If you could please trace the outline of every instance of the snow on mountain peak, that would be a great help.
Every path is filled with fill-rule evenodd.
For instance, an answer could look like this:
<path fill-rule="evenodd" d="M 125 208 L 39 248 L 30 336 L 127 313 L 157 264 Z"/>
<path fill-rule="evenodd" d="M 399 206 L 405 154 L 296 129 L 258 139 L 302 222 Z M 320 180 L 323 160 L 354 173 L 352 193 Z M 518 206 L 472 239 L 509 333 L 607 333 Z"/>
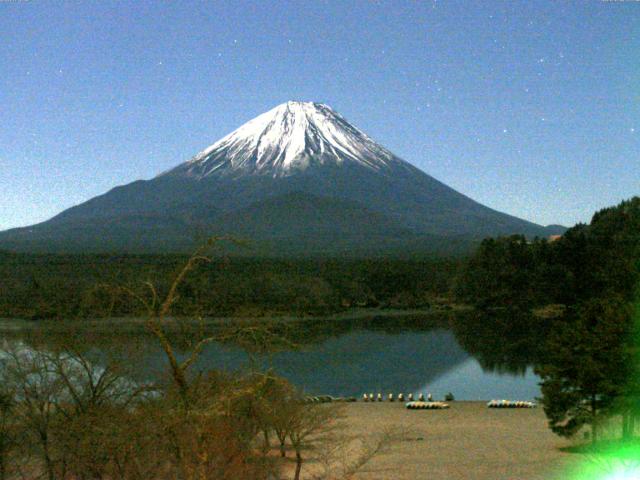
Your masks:
<path fill-rule="evenodd" d="M 288 176 L 313 166 L 324 165 L 340 165 L 351 162 L 376 171 L 388 169 L 392 163 L 402 162 L 386 149 L 376 143 L 360 130 L 350 124 L 327 105 L 309 102 L 288 101 L 254 118 L 201 152 L 190 160 L 167 173 L 176 173 L 198 178 L 212 176 L 267 175 L 277 177 Z"/>

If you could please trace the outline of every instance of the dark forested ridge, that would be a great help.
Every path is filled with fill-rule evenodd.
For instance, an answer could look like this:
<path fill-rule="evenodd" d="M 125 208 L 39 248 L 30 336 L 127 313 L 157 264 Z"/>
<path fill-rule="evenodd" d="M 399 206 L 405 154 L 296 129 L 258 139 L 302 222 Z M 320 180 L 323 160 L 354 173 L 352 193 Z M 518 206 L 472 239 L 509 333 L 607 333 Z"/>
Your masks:
<path fill-rule="evenodd" d="M 640 199 L 636 198 L 596 213 L 589 225 L 577 224 L 556 240 L 540 239 L 529 240 L 521 235 L 485 239 L 470 258 L 381 258 L 359 259 L 337 258 L 295 258 L 287 259 L 239 257 L 218 257 L 191 274 L 182 287 L 176 313 L 231 316 L 295 315 L 336 313 L 353 307 L 384 307 L 413 308 L 454 301 L 484 308 L 499 307 L 534 308 L 552 304 L 575 306 L 589 299 L 618 297 L 630 302 L 639 277 Z M 149 255 L 69 254 L 34 254 L 0 252 L 0 318 L 65 318 L 106 313 L 105 304 L 113 308 L 112 315 L 135 315 L 139 313 L 133 305 L 121 299 L 107 299 L 105 290 L 96 287 L 123 285 L 133 289 L 142 288 L 143 282 L 151 282 L 162 291 L 167 288 L 179 267 L 188 257 L 178 254 Z"/>
<path fill-rule="evenodd" d="M 554 304 L 576 305 L 589 299 L 618 297 L 629 302 L 633 299 L 640 274 L 640 198 L 636 197 L 613 207 L 607 208 L 595 213 L 590 224 L 579 224 L 571 228 L 556 240 L 538 239 L 530 241 L 519 235 L 484 240 L 476 252 L 469 260 L 457 282 L 457 294 L 460 299 L 481 307 L 504 306 L 532 307 Z"/>
<path fill-rule="evenodd" d="M 621 416 L 622 437 L 626 442 L 634 437 L 640 413 L 640 313 L 639 307 L 640 253 L 640 198 L 636 197 L 614 207 L 603 209 L 594 215 L 590 224 L 578 224 L 555 241 L 539 240 L 529 242 L 522 235 L 484 240 L 478 250 L 465 266 L 457 282 L 456 291 L 458 298 L 485 309 L 508 307 L 526 310 L 551 304 L 561 304 L 559 309 L 539 309 L 541 313 L 552 314 L 543 322 L 536 320 L 538 330 L 546 330 L 541 342 L 543 353 L 536 356 L 536 372 L 541 378 L 542 403 L 551 429 L 559 435 L 572 436 L 590 424 L 592 441 L 601 440 L 602 427 L 610 416 Z"/>
<path fill-rule="evenodd" d="M 335 313 L 357 307 L 425 308 L 436 303 L 447 303 L 452 282 L 462 260 L 385 260 L 293 259 L 289 260 L 238 258 L 216 258 L 210 263 L 202 265 L 188 276 L 180 287 L 180 298 L 174 308 L 175 314 L 212 316 L 317 315 Z M 141 314 L 139 302 L 110 293 L 109 287 L 125 286 L 141 293 L 146 289 L 144 282 L 152 282 L 161 294 L 167 290 L 176 273 L 187 259 L 180 255 L 30 255 L 3 252 L 0 256 L 0 317 L 37 319 L 48 318 L 68 318 L 107 315 L 129 316 Z"/>

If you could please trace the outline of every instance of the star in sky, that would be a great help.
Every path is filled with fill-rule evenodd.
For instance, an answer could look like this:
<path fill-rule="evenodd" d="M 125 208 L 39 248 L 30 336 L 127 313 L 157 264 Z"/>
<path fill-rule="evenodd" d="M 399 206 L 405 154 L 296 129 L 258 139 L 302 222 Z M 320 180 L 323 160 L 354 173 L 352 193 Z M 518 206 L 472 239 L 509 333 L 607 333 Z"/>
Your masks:
<path fill-rule="evenodd" d="M 0 126 L 0 137 L 11 138 L 5 154 L 17 159 L 27 150 L 31 158 L 20 170 L 24 184 L 32 184 L 43 161 L 55 162 L 67 175 L 90 175 L 77 182 L 92 184 L 92 196 L 119 184 L 151 176 L 256 115 L 291 97 L 321 98 L 420 169 L 428 157 L 435 159 L 427 172 L 493 207 L 542 223 L 587 221 L 594 210 L 637 192 L 638 175 L 621 175 L 616 186 L 594 189 L 592 184 L 637 155 L 640 127 L 630 108 L 637 99 L 629 83 L 637 72 L 636 52 L 639 39 L 629 18 L 602 2 L 587 2 L 569 7 L 553 0 L 541 0 L 545 7 L 486 2 L 437 2 L 430 0 L 403 10 L 387 3 L 355 2 L 351 20 L 339 2 L 293 9 L 277 2 L 255 3 L 251 29 L 238 28 L 246 19 L 246 7 L 223 1 L 206 16 L 161 4 L 152 15 L 140 16 L 139 1 L 121 5 L 134 24 L 104 15 L 86 15 L 87 10 L 100 11 L 99 3 L 62 9 L 42 2 L 2 23 L 12 47 L 0 53 L 0 71 L 7 71 L 2 108 L 9 121 Z M 60 195 L 44 182 L 37 187 L 51 197 L 51 208 L 22 204 L 17 172 L 4 170 L 0 177 L 13 179 L 0 187 L 9 202 L 0 202 L 0 229 L 42 221 L 82 197 Z M 537 212 L 523 200 L 518 207 L 490 187 L 508 173 L 521 183 L 518 198 L 536 198 Z M 547 172 L 559 170 L 565 191 L 575 190 L 582 206 L 573 208 L 573 199 L 544 194 Z M 487 170 L 483 179 L 469 184 L 468 177 L 474 158 L 507 163 L 509 169 Z M 79 145 L 75 164 L 56 150 L 61 135 L 73 135 Z M 97 179 L 90 168 L 78 169 L 77 164 L 114 147 L 113 159 L 104 160 Z M 528 160 L 544 154 L 557 155 L 558 162 L 531 175 Z M 144 157 L 151 143 L 157 152 L 167 152 L 157 165 Z M 136 143 L 126 143 L 118 133 L 125 127 L 137 133 Z M 585 175 L 574 175 L 573 166 L 580 161 L 589 166 Z M 117 41 L 106 43 L 95 31 L 110 31 Z M 37 127 L 39 148 L 32 147 L 29 129 Z M 173 125 L 169 120 L 173 105 L 183 106 Z M 127 158 L 130 171 L 124 172 L 115 159 Z M 124 92 L 140 100 L 132 102 L 120 96 Z M 457 159 L 449 169 L 441 158 Z M 425 125 L 432 129 L 433 138 L 422 133 Z M 323 36 L 308 36 L 310 30 L 323 31 Z M 518 135 L 525 124 L 532 135 Z M 136 124 L 143 115 L 150 120 L 142 126 Z M 160 67 L 147 76 L 151 62 Z M 357 77 L 368 78 L 366 85 L 353 80 Z M 283 21 L 273 29 L 273 17 Z M 103 106 L 108 101 L 116 114 Z"/>

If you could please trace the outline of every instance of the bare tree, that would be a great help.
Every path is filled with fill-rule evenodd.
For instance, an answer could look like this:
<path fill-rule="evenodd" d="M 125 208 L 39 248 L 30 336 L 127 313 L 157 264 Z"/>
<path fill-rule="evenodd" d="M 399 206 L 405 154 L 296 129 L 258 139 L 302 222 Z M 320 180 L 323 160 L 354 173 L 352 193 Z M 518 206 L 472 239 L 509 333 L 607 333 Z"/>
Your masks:
<path fill-rule="evenodd" d="M 335 420 L 338 414 L 338 409 L 336 404 L 310 404 L 298 403 L 296 408 L 292 408 L 288 413 L 288 436 L 295 454 L 296 465 L 294 476 L 294 480 L 299 480 L 304 459 L 303 454 L 307 451 L 312 450 L 316 444 L 320 441 L 322 434 L 327 435 L 335 425 Z"/>
<path fill-rule="evenodd" d="M 407 432 L 401 429 L 389 429 L 380 433 L 369 436 L 366 441 L 361 438 L 352 438 L 344 434 L 332 436 L 324 441 L 319 448 L 319 459 L 324 471 L 319 475 L 313 476 L 314 480 L 349 480 L 359 473 L 375 458 L 388 452 L 392 446 L 406 438 Z"/>
<path fill-rule="evenodd" d="M 67 350 L 57 351 L 35 350 L 18 343 L 3 350 L 2 386 L 11 390 L 5 405 L 11 410 L 11 419 L 15 435 L 20 435 L 21 442 L 38 460 L 30 466 L 31 472 L 41 469 L 48 480 L 67 478 L 82 479 L 87 478 L 98 479 L 104 477 L 113 470 L 113 454 L 131 441 L 123 432 L 124 416 L 132 416 L 131 404 L 145 389 L 128 380 L 113 360 L 106 360 L 105 367 L 92 363 L 84 353 L 70 345 Z M 13 452 L 10 464 L 16 465 L 22 452 Z"/>
<path fill-rule="evenodd" d="M 54 431 L 59 420 L 59 413 L 56 406 L 64 387 L 62 383 L 55 373 L 46 355 L 38 353 L 19 345 L 4 351 L 5 360 L 3 368 L 3 373 L 6 382 L 15 388 L 14 396 L 20 407 L 14 410 L 17 420 L 24 429 L 26 436 L 25 440 L 37 456 L 41 459 L 47 480 L 54 480 L 64 475 L 66 462 L 63 455 L 56 451 L 54 439 Z"/>
<path fill-rule="evenodd" d="M 254 326 L 219 329 L 214 333 L 208 332 L 202 315 L 194 319 L 170 318 L 172 308 L 179 299 L 179 290 L 187 275 L 201 264 L 212 262 L 206 253 L 223 240 L 235 241 L 227 237 L 214 237 L 196 251 L 178 272 L 171 284 L 166 295 L 162 299 L 152 282 L 145 282 L 146 293 L 140 293 L 129 287 L 104 286 L 114 294 L 132 297 L 143 306 L 146 313 L 145 327 L 162 349 L 168 364 L 170 381 L 159 403 L 163 409 L 163 415 L 157 419 L 162 425 L 163 446 L 173 459 L 177 477 L 183 479 L 210 478 L 260 478 L 267 471 L 250 458 L 253 456 L 252 443 L 260 427 L 260 384 L 253 382 L 225 382 L 222 388 L 217 388 L 211 376 L 194 375 L 189 373 L 205 346 L 213 342 L 252 343 L 264 343 L 268 338 L 267 329 Z M 172 332 L 183 332 L 180 340 L 187 341 L 177 345 Z"/>
<path fill-rule="evenodd" d="M 2 373 L 12 390 L 8 397 L 0 396 L 0 480 L 5 480 L 7 471 L 2 462 L 11 452 L 14 431 L 8 419 L 13 419 L 28 441 L 24 442 L 36 459 L 26 477 L 44 477 L 48 480 L 78 480 L 172 478 L 183 480 L 252 478 L 256 480 L 274 478 L 283 463 L 271 454 L 270 434 L 277 434 L 281 456 L 286 454 L 287 440 L 296 456 L 295 480 L 299 480 L 303 462 L 323 438 L 329 438 L 337 413 L 336 406 L 308 404 L 300 392 L 270 371 L 260 372 L 257 356 L 281 348 L 292 348 L 293 344 L 265 325 L 237 325 L 208 331 L 202 315 L 192 319 L 170 317 L 172 308 L 178 300 L 181 284 L 192 270 L 210 261 L 205 252 L 226 238 L 219 236 L 197 250 L 177 273 L 166 294 L 162 299 L 152 282 L 145 283 L 143 292 L 127 286 L 102 286 L 99 290 L 110 294 L 109 309 L 117 305 L 117 296 L 138 302 L 145 309 L 144 327 L 161 349 L 167 361 L 169 382 L 150 385 L 134 382 L 125 362 L 106 349 L 97 357 L 81 343 L 70 341 L 71 335 L 53 348 L 35 350 L 18 345 L 6 353 Z M 226 375 L 219 372 L 197 373 L 193 367 L 205 347 L 212 342 L 240 345 L 252 358 L 252 369 L 245 375 Z"/>
<path fill-rule="evenodd" d="M 0 480 L 7 480 L 12 473 L 11 463 L 10 459 L 14 455 L 18 443 L 14 409 L 15 405 L 14 393 L 10 385 L 3 383 L 0 387 Z"/>
<path fill-rule="evenodd" d="M 212 237 L 192 254 L 173 280 L 165 297 L 161 299 L 154 284 L 150 280 L 144 283 L 147 289 L 147 294 L 142 294 L 129 287 L 124 286 L 102 285 L 101 287 L 109 291 L 116 296 L 128 296 L 133 298 L 143 306 L 146 313 L 145 322 L 146 329 L 156 340 L 162 349 L 168 363 L 172 381 L 182 400 L 184 407 L 188 409 L 189 403 L 189 387 L 188 372 L 195 362 L 206 345 L 215 341 L 225 341 L 229 335 L 206 335 L 205 323 L 201 315 L 197 319 L 198 329 L 190 338 L 191 347 L 183 360 L 179 359 L 176 346 L 172 342 L 166 328 L 167 321 L 171 313 L 172 308 L 179 298 L 178 289 L 189 273 L 201 264 L 212 262 L 211 258 L 205 255 L 221 241 L 238 242 L 230 237 Z M 173 324 L 184 327 L 185 319 L 175 318 Z"/>
<path fill-rule="evenodd" d="M 103 365 L 94 364 L 77 345 L 69 344 L 65 350 L 48 354 L 48 359 L 56 376 L 64 386 L 60 396 L 55 401 L 56 407 L 64 422 L 64 426 L 57 435 L 57 443 L 66 453 L 68 471 L 78 478 L 88 477 L 94 479 L 103 478 L 111 467 L 113 459 L 112 453 L 120 444 L 129 442 L 120 427 L 130 405 L 142 398 L 149 389 L 148 385 L 135 383 L 127 378 L 124 366 L 113 358 L 105 358 Z"/>

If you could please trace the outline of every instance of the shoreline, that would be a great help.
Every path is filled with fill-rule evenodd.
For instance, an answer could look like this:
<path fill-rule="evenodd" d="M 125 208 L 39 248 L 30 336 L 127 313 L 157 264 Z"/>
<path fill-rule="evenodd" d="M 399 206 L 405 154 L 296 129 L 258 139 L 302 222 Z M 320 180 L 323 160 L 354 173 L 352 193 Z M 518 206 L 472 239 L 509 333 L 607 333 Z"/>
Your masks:
<path fill-rule="evenodd" d="M 431 307 L 427 308 L 405 309 L 391 308 L 387 309 L 373 308 L 357 308 L 337 313 L 326 315 L 307 315 L 303 316 L 287 315 L 278 315 L 255 317 L 234 316 L 206 317 L 201 320 L 177 317 L 167 317 L 162 324 L 169 326 L 173 324 L 202 325 L 206 327 L 221 327 L 233 325 L 260 324 L 266 323 L 279 324 L 314 322 L 324 321 L 328 322 L 357 321 L 374 320 L 378 318 L 407 320 L 416 317 L 431 317 L 471 311 L 472 307 L 465 305 L 452 305 L 445 308 Z M 110 317 L 108 318 L 50 320 L 36 320 L 0 318 L 0 332 L 39 330 L 66 330 L 71 328 L 84 327 L 96 330 L 117 328 L 124 329 L 135 327 L 137 329 L 144 326 L 145 318 L 141 317 Z"/>

